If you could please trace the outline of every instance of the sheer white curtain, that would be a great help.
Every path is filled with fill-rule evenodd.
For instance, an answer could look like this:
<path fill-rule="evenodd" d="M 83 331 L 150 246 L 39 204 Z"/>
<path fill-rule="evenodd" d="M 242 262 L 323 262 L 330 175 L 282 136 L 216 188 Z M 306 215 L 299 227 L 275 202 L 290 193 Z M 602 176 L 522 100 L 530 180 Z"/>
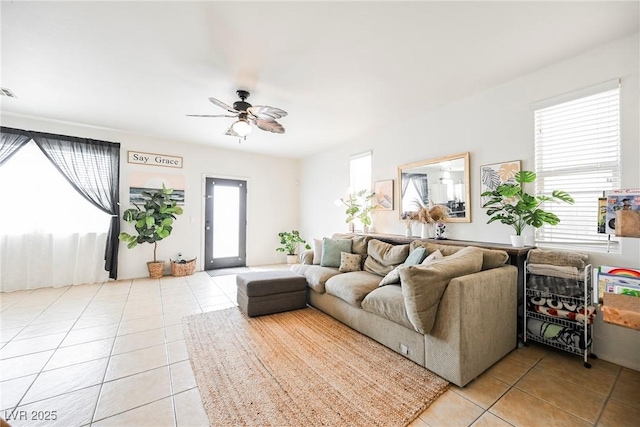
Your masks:
<path fill-rule="evenodd" d="M 109 224 L 111 217 L 93 206 L 77 193 L 45 156 L 32 140 L 17 152 L 0 167 L 0 193 L 3 201 L 0 207 L 0 290 L 5 291 L 98 282 L 108 279 L 108 272 L 104 270 L 104 252 Z"/>

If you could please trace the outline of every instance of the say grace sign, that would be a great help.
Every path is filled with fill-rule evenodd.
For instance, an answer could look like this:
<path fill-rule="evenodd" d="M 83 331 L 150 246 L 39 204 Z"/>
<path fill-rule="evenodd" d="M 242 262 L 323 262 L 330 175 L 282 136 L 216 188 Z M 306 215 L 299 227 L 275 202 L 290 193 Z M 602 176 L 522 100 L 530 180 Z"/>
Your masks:
<path fill-rule="evenodd" d="M 158 154 L 141 152 L 133 151 L 128 151 L 128 161 L 129 163 L 159 166 L 178 168 L 183 168 L 183 158 L 176 156 L 170 156 Z"/>

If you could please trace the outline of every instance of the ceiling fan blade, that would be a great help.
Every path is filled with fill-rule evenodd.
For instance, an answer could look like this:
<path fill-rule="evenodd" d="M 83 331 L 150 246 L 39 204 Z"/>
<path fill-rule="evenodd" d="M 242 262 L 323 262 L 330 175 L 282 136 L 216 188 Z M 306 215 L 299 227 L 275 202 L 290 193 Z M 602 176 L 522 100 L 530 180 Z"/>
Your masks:
<path fill-rule="evenodd" d="M 253 115 L 258 119 L 266 121 L 274 121 L 280 118 L 285 117 L 288 113 L 281 109 L 273 107 L 256 105 L 248 108 L 247 112 Z"/>
<path fill-rule="evenodd" d="M 229 118 L 237 117 L 237 115 L 203 115 L 189 114 L 185 116 L 192 117 L 231 117 Z"/>
<path fill-rule="evenodd" d="M 211 97 L 209 98 L 208 98 L 210 102 L 228 111 L 233 113 L 237 113 L 238 111 L 234 109 L 234 108 L 223 102 L 215 98 Z"/>
<path fill-rule="evenodd" d="M 270 132 L 280 134 L 284 134 L 285 130 L 283 126 L 279 123 L 274 120 L 267 120 L 255 119 L 254 122 L 259 129 Z"/>

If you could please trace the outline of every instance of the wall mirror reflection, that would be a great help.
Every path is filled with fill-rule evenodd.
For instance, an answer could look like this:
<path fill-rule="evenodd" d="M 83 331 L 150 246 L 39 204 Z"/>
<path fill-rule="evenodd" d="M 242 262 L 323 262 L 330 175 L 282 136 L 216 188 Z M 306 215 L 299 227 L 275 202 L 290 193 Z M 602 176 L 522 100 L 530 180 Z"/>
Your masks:
<path fill-rule="evenodd" d="M 429 203 L 444 205 L 448 207 L 450 213 L 447 222 L 471 222 L 469 187 L 470 189 L 469 170 L 469 152 L 459 154 L 405 164 L 398 167 L 398 198 L 399 214 L 401 219 L 404 212 L 417 211 L 420 206 L 429 206 Z"/>

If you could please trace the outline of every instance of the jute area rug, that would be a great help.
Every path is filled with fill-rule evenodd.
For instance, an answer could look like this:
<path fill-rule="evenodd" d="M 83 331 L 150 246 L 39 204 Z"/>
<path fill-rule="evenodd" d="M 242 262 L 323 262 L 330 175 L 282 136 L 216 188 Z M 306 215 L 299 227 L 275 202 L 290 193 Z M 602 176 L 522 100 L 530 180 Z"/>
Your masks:
<path fill-rule="evenodd" d="M 192 367 L 211 425 L 281 426 L 406 426 L 448 388 L 449 383 L 433 373 L 315 309 L 309 308 L 249 319 L 237 307 L 186 317 L 183 322 L 186 341 Z"/>

